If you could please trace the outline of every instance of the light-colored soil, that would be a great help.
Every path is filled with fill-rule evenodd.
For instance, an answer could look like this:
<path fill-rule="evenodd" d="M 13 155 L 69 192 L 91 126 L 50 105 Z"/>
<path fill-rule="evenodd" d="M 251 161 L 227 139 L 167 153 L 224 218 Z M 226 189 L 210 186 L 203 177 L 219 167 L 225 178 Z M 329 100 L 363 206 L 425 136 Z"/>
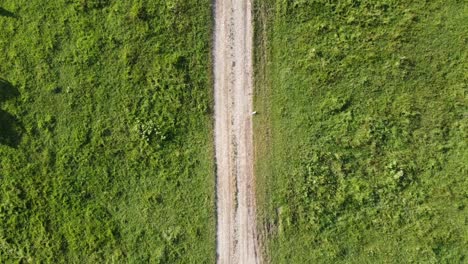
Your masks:
<path fill-rule="evenodd" d="M 251 0 L 215 0 L 214 62 L 215 110 L 215 135 L 217 170 L 217 263 L 261 263 L 257 232 L 254 185 L 253 165 L 252 104 L 253 81 L 252 48 L 253 42 L 252 7 Z"/>

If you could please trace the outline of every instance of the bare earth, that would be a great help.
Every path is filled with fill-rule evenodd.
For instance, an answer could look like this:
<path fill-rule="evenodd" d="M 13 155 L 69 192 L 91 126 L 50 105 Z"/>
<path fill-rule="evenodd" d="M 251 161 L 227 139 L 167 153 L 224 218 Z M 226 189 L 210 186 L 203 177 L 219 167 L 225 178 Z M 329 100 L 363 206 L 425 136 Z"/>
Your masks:
<path fill-rule="evenodd" d="M 253 83 L 252 78 L 253 69 L 252 62 L 253 28 L 252 23 L 251 0 L 215 0 L 214 64 L 215 106 L 215 136 L 217 171 L 217 258 L 218 263 L 260 263 L 259 244 L 257 239 L 253 165 L 252 104 Z"/>

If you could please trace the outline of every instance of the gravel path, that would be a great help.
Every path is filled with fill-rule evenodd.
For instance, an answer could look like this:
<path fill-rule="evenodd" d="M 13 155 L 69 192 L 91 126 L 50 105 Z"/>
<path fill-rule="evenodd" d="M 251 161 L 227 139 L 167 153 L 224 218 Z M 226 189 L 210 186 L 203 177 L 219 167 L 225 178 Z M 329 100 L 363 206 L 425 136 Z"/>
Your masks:
<path fill-rule="evenodd" d="M 215 106 L 215 136 L 217 171 L 217 263 L 260 263 L 261 259 L 256 228 L 256 219 L 253 165 L 252 106 L 252 72 L 252 47 L 253 43 L 252 8 L 251 0 L 215 0 L 214 64 Z"/>

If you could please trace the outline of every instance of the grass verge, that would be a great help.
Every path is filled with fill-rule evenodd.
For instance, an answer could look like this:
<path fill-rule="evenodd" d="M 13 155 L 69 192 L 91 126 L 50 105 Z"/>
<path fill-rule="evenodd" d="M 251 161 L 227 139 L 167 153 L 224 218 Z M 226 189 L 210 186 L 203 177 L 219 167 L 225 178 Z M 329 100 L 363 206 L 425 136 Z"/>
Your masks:
<path fill-rule="evenodd" d="M 0 122 L 0 262 L 41 263 L 206 263 L 215 261 L 214 176 L 211 109 L 212 99 L 210 53 L 211 25 L 211 1 L 155 1 L 71 0 L 44 1 L 4 0 L 0 12 L 0 51 L 1 101 Z"/>
<path fill-rule="evenodd" d="M 322 1 L 271 1 L 256 2 L 256 12 L 263 12 L 268 17 L 256 16 L 256 80 L 255 107 L 259 114 L 255 119 L 256 167 L 260 222 L 266 238 L 265 247 L 272 263 L 406 263 L 413 262 L 458 263 L 466 261 L 467 233 L 468 169 L 465 161 L 468 157 L 467 138 L 467 90 L 466 9 L 460 1 Z M 262 33 L 266 22 L 267 34 Z"/>

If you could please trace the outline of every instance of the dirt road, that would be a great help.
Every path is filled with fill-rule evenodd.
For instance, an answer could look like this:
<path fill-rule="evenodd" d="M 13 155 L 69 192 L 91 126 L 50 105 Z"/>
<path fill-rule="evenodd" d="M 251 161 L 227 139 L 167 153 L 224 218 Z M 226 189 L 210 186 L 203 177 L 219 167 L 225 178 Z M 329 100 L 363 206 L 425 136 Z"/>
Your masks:
<path fill-rule="evenodd" d="M 252 63 L 253 28 L 252 21 L 252 5 L 251 0 L 215 0 L 214 62 L 215 110 L 215 136 L 217 171 L 217 263 L 260 263 L 259 245 L 257 240 L 253 164 L 252 107 L 253 74 Z"/>

